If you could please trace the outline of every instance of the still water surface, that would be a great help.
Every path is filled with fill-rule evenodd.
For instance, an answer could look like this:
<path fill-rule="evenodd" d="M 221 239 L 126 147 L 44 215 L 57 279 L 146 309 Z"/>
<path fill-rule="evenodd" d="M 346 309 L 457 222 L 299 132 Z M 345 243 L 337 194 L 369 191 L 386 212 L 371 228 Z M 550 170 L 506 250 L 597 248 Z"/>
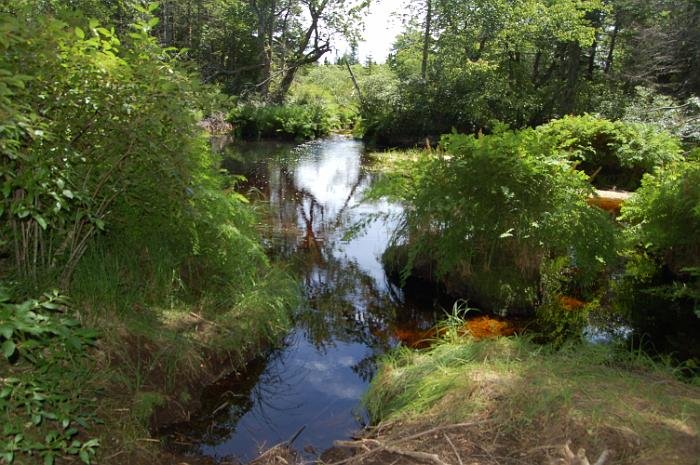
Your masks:
<path fill-rule="evenodd" d="M 365 201 L 362 197 L 374 179 L 362 143 L 340 136 L 296 146 L 278 143 L 229 144 L 224 141 L 215 141 L 215 148 L 222 152 L 226 170 L 246 177 L 240 188 L 252 198 L 269 206 L 261 229 L 270 253 L 288 262 L 303 284 L 307 304 L 297 311 L 295 327 L 286 338 L 283 348 L 252 364 L 245 373 L 233 375 L 207 390 L 204 397 L 205 411 L 181 432 L 174 435 L 174 442 L 186 445 L 188 450 L 216 458 L 232 457 L 244 461 L 253 458 L 260 449 L 288 440 L 301 431 L 293 446 L 310 458 L 331 446 L 334 440 L 347 438 L 366 421 L 360 401 L 375 371 L 377 356 L 398 342 L 396 334 L 430 327 L 442 310 L 435 297 L 422 290 L 415 296 L 407 296 L 386 278 L 380 258 L 388 243 L 401 207 L 386 201 Z M 347 237 L 353 226 L 373 216 L 381 216 L 354 235 Z"/>

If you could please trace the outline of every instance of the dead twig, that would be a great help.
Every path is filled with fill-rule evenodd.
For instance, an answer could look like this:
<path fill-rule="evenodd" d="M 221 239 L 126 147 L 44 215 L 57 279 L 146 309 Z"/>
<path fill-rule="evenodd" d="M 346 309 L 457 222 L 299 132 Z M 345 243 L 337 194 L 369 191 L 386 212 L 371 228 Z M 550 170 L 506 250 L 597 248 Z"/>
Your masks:
<path fill-rule="evenodd" d="M 382 449 L 390 453 L 403 456 L 412 458 L 423 462 L 432 463 L 436 465 L 450 465 L 443 461 L 442 461 L 438 455 L 429 453 L 405 450 L 390 446 L 384 445 L 383 444 Z"/>
<path fill-rule="evenodd" d="M 464 428 L 478 425 L 488 423 L 488 420 L 442 425 L 428 429 L 396 440 L 390 445 L 374 439 L 364 439 L 354 442 L 358 443 L 357 448 L 367 449 L 367 443 L 375 444 L 377 447 L 366 451 L 360 454 L 327 465 L 339 465 L 356 460 L 360 460 L 379 452 L 384 451 L 413 458 L 420 461 L 431 463 L 438 465 L 449 465 L 442 461 L 438 455 L 423 452 L 407 451 L 396 447 L 397 444 L 404 443 L 408 441 L 432 434 L 438 433 L 448 429 Z M 351 445 L 354 441 L 337 441 L 336 444 L 342 447 L 356 447 Z"/>
<path fill-rule="evenodd" d="M 449 429 L 464 428 L 468 427 L 475 426 L 491 422 L 488 420 L 479 421 L 442 425 L 399 439 L 394 443 L 400 443 L 416 439 L 423 436 L 428 435 L 439 432 Z"/>
<path fill-rule="evenodd" d="M 560 450 L 562 457 L 551 463 L 554 465 L 591 465 L 591 464 L 586 455 L 586 452 L 584 448 L 579 448 L 576 454 L 574 454 L 570 447 L 571 443 L 571 440 L 567 440 Z M 606 449 L 601 454 L 597 461 L 593 465 L 604 465 L 610 455 L 610 451 Z"/>
<path fill-rule="evenodd" d="M 452 449 L 458 461 L 459 465 L 464 465 L 460 455 L 457 449 L 449 437 L 446 433 L 443 433 L 443 435 Z"/>

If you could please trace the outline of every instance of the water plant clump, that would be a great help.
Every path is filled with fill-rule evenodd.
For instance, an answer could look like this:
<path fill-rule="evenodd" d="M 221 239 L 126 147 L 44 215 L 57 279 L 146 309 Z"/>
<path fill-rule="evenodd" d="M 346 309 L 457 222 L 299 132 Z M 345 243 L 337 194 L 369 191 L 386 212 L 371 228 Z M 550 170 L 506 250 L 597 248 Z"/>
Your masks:
<path fill-rule="evenodd" d="M 375 191 L 375 195 L 392 195 L 407 203 L 401 227 L 396 234 L 395 244 L 406 249 L 403 273 L 406 277 L 419 264 L 422 269 L 432 264 L 436 278 L 445 282 L 449 290 L 468 298 L 471 304 L 493 312 L 527 312 L 554 296 L 547 296 L 548 288 L 542 286 L 543 278 L 554 262 L 559 263 L 557 279 L 562 279 L 561 292 L 576 292 L 580 295 L 593 292 L 606 268 L 615 261 L 614 226 L 608 215 L 588 205 L 585 199 L 594 192 L 586 175 L 573 169 L 548 142 L 547 138 L 535 130 L 511 131 L 503 129 L 491 135 L 478 137 L 454 134 L 443 137 L 440 152 L 422 154 L 416 160 L 401 162 Z"/>

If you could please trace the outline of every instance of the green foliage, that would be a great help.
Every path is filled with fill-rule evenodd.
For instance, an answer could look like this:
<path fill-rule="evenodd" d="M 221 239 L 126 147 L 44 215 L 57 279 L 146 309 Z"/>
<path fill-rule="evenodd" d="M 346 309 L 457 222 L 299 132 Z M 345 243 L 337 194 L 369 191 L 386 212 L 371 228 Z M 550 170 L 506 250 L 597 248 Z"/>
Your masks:
<path fill-rule="evenodd" d="M 569 272 L 571 268 L 568 257 L 561 257 L 544 265 L 541 277 L 542 300 L 535 312 L 535 318 L 533 326 L 534 331 L 540 341 L 545 341 L 557 347 L 561 347 L 565 343 L 581 339 L 585 328 L 589 323 L 589 314 L 598 308 L 599 304 L 597 299 L 585 303 L 566 295 L 571 293 Z"/>
<path fill-rule="evenodd" d="M 649 335 L 658 350 L 674 350 L 681 359 L 694 358 L 700 361 L 700 353 L 697 349 L 697 336 L 700 332 L 700 243 L 700 163 L 696 158 L 670 165 L 652 175 L 645 176 L 641 187 L 633 198 L 623 206 L 621 220 L 626 226 L 624 234 L 625 254 L 628 260 L 624 277 L 619 286 L 620 298 L 619 305 L 641 334 Z"/>
<path fill-rule="evenodd" d="M 0 415 L 4 420 L 0 437 L 0 460 L 9 464 L 36 457 L 45 464 L 52 464 L 58 458 L 75 455 L 85 464 L 91 463 L 99 443 L 96 439 L 85 438 L 85 434 L 80 432 L 94 422 L 91 402 L 82 397 L 88 375 L 86 369 L 86 347 L 94 343 L 95 333 L 80 327 L 78 321 L 68 317 L 65 298 L 55 292 L 46 294 L 40 299 L 32 299 L 19 303 L 13 303 L 8 295 L 0 287 L 0 339 L 3 358 L 0 364 L 7 376 L 0 379 Z"/>
<path fill-rule="evenodd" d="M 24 87 L 15 87 L 12 95 L 18 120 L 3 130 L 3 145 L 9 148 L 0 156 L 1 212 L 0 239 L 11 246 L 17 276 L 34 280 L 60 275 L 65 286 L 92 237 L 109 227 L 109 220 L 117 221 L 111 213 L 126 204 L 142 211 L 141 216 L 167 202 L 174 217 L 186 206 L 198 160 L 197 152 L 203 150 L 191 109 L 196 106 L 196 89 L 187 76 L 176 69 L 171 52 L 161 49 L 149 34 L 154 22 L 148 18 L 135 26 L 125 47 L 113 32 L 93 20 L 84 28 L 70 28 L 52 17 L 34 18 L 28 14 L 20 19 L 3 15 L 2 23 L 15 32 L 13 47 L 5 45 L 1 64 L 7 75 L 24 81 Z"/>
<path fill-rule="evenodd" d="M 137 411 L 131 421 L 144 423 L 155 402 L 140 402 L 146 389 L 166 397 L 188 387 L 179 380 L 202 381 L 207 355 L 224 353 L 239 361 L 281 335 L 289 325 L 288 310 L 298 292 L 291 278 L 271 265 L 258 242 L 255 216 L 244 197 L 234 191 L 237 178 L 223 175 L 197 122 L 211 103 L 213 91 L 199 84 L 180 67 L 181 51 L 162 48 L 151 34 L 159 21 L 151 16 L 156 5 L 138 9 L 136 24 L 123 34 L 97 21 L 71 17 L 71 26 L 49 14 L 35 15 L 30 1 L 21 3 L 11 15 L 2 13 L 0 48 L 0 113 L 7 116 L 0 127 L 0 258 L 21 291 L 54 286 L 69 291 L 82 320 L 110 330 L 100 345 L 101 362 L 86 360 L 84 345 L 93 336 L 70 319 L 45 313 L 60 302 L 54 297 L 18 304 L 0 303 L 0 345 L 12 361 L 13 377 L 4 378 L 8 383 L 2 413 L 9 418 L 3 437 L 2 454 L 42 456 L 47 464 L 66 453 L 90 462 L 96 442 L 84 439 L 92 429 L 83 419 L 86 399 L 94 398 L 95 385 L 86 382 L 90 368 L 99 363 L 104 382 L 126 406 L 135 396 Z M 196 311 L 213 329 L 202 331 L 191 321 Z M 132 339 L 146 342 L 133 352 Z M 41 410 L 51 416 L 33 417 Z"/>
<path fill-rule="evenodd" d="M 408 204 L 396 241 L 407 244 L 409 250 L 405 273 L 409 273 L 416 262 L 435 262 L 437 275 L 448 283 L 467 283 L 456 290 L 480 308 L 499 311 L 531 309 L 541 301 L 540 280 L 542 267 L 557 257 L 571 257 L 571 266 L 566 270 L 581 289 L 589 288 L 614 257 L 614 235 L 612 223 L 604 213 L 587 205 L 586 198 L 593 191 L 584 174 L 571 169 L 540 133 L 530 129 L 516 132 L 500 129 L 494 135 L 478 137 L 454 134 L 445 136 L 442 141 L 444 152 L 420 154 L 417 160 L 405 162 L 375 191 L 376 195 L 393 194 Z"/>
<path fill-rule="evenodd" d="M 296 105 L 319 105 L 324 106 L 331 116 L 331 129 L 353 129 L 359 117 L 359 97 L 356 93 L 349 74 L 345 66 L 326 64 L 328 65 L 312 65 L 298 73 L 290 90 L 289 103 Z M 356 64 L 353 69 L 359 81 L 362 82 L 368 70 Z"/>
<path fill-rule="evenodd" d="M 405 31 L 397 38 L 388 61 L 393 76 L 386 79 L 386 88 L 370 87 L 366 92 L 368 101 L 380 101 L 362 108 L 366 140 L 385 146 L 421 145 L 427 135 L 435 139 L 454 128 L 460 132 L 473 133 L 489 129 L 491 120 L 503 121 L 516 128 L 536 126 L 562 116 L 596 112 L 615 119 L 629 113 L 630 120 L 647 122 L 656 115 L 666 128 L 690 140 L 696 134 L 698 81 L 697 63 L 684 57 L 697 55 L 700 47 L 700 34 L 696 33 L 700 12 L 697 2 L 679 2 L 632 0 L 549 1 L 539 0 L 475 0 L 467 4 L 458 0 L 432 2 L 431 21 L 427 21 L 425 0 L 409 1 Z M 635 88 L 640 85 L 661 92 L 656 105 L 650 106 Z"/>
<path fill-rule="evenodd" d="M 577 162 L 577 167 L 587 173 L 595 185 L 605 188 L 615 187 L 628 190 L 636 189 L 640 184 L 643 174 L 651 172 L 657 167 L 681 159 L 681 148 L 678 139 L 650 125 L 620 121 L 611 121 L 590 115 L 566 116 L 537 129 L 553 141 L 557 150 L 565 152 L 570 160 Z"/>
<path fill-rule="evenodd" d="M 316 102 L 307 104 L 267 105 L 247 104 L 237 107 L 231 112 L 229 119 L 233 123 L 238 136 L 247 139 L 275 138 L 297 140 L 312 139 L 329 133 L 334 128 L 334 118 L 323 103 Z"/>
<path fill-rule="evenodd" d="M 539 0 L 507 1 L 477 0 L 468 6 L 458 1 L 433 2 L 431 38 L 426 44 L 425 17 L 414 17 L 395 44 L 395 51 L 388 62 L 399 85 L 389 84 L 388 91 L 368 89 L 368 99 L 382 102 L 363 108 L 362 115 L 367 124 L 366 139 L 384 145 L 400 145 L 421 143 L 427 135 L 436 138 L 454 128 L 460 132 L 474 133 L 480 128 L 489 127 L 489 121 L 496 119 L 517 127 L 537 124 L 568 113 L 584 111 L 591 106 L 590 100 L 601 92 L 596 83 L 582 68 L 586 53 L 600 33 L 601 21 L 608 9 L 599 0 L 550 2 Z M 427 71 L 424 77 L 421 68 L 425 58 Z"/>

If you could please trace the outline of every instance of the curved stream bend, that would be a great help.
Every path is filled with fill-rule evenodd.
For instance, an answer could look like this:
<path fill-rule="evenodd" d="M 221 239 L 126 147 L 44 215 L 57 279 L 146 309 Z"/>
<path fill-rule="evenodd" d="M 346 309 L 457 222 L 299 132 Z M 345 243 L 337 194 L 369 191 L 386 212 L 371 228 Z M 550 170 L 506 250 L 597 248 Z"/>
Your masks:
<path fill-rule="evenodd" d="M 303 283 L 308 305 L 298 311 L 295 327 L 287 337 L 283 348 L 251 365 L 244 375 L 233 376 L 210 388 L 203 399 L 204 413 L 179 432 L 174 442 L 191 445 L 189 451 L 219 459 L 231 456 L 244 461 L 253 458 L 260 449 L 288 440 L 303 428 L 294 445 L 305 454 L 314 456 L 331 446 L 334 440 L 347 438 L 364 423 L 365 415 L 359 403 L 374 373 L 376 356 L 397 342 L 394 333 L 429 328 L 435 316 L 431 297 L 408 299 L 386 279 L 379 257 L 386 247 L 393 227 L 392 213 L 400 213 L 400 206 L 386 202 L 362 202 L 363 194 L 372 182 L 373 175 L 367 170 L 363 143 L 338 136 L 297 146 L 275 143 L 218 144 L 224 155 L 224 166 L 233 173 L 246 175 L 242 189 L 268 202 L 270 207 L 263 229 L 266 243 L 271 252 L 289 262 Z M 370 214 L 388 214 L 388 219 L 372 222 L 359 234 L 348 240 L 343 240 L 350 228 Z"/>

